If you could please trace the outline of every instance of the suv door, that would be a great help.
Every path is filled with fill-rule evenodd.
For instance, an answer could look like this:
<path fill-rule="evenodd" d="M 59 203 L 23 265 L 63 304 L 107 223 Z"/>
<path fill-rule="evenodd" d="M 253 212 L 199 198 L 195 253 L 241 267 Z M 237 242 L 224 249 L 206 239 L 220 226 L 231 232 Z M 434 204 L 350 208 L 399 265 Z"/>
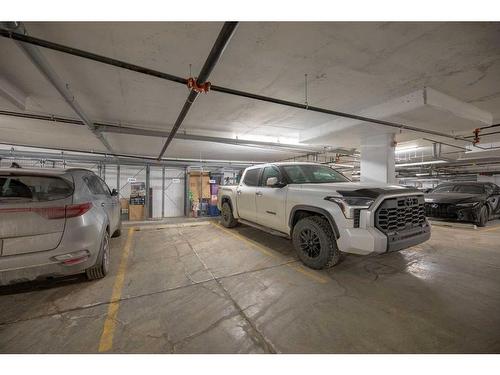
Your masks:
<path fill-rule="evenodd" d="M 111 234 L 118 229 L 121 213 L 121 208 L 118 196 L 112 196 L 111 191 L 105 181 L 100 178 L 96 176 L 102 187 L 105 192 L 105 203 L 106 207 L 109 207 L 109 212 L 108 210 L 109 215 L 111 230 L 112 230 Z"/>
<path fill-rule="evenodd" d="M 88 174 L 81 177 L 89 189 L 93 197 L 94 204 L 100 207 L 105 211 L 109 221 L 110 229 L 110 235 L 114 229 L 115 230 L 117 223 L 117 219 L 115 214 L 114 216 L 114 210 L 111 198 L 111 194 L 109 190 L 103 181 L 97 176 L 93 174 Z"/>
<path fill-rule="evenodd" d="M 272 229 L 287 233 L 288 231 L 288 224 L 285 215 L 287 188 L 281 185 L 275 186 L 267 186 L 267 180 L 274 177 L 276 178 L 278 182 L 282 182 L 283 179 L 279 169 L 275 166 L 269 166 L 264 168 L 260 182 L 259 187 L 256 192 L 256 223 L 257 223 Z"/>
<path fill-rule="evenodd" d="M 255 168 L 251 169 L 247 169 L 241 181 L 236 190 L 236 203 L 238 214 L 242 219 L 250 221 L 255 223 L 256 217 L 256 191 L 258 187 L 259 179 L 262 168 Z"/>

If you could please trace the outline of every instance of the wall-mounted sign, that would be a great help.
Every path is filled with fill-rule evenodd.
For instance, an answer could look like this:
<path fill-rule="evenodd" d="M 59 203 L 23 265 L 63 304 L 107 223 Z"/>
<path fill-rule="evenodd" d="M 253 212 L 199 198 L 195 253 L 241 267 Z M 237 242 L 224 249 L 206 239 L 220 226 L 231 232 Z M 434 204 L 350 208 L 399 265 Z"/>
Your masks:
<path fill-rule="evenodd" d="M 210 185 L 211 184 L 215 184 L 216 182 L 216 180 L 211 180 L 213 179 L 209 180 Z"/>
<path fill-rule="evenodd" d="M 130 177 L 126 180 L 130 183 L 132 182 L 136 182 L 138 180 L 136 178 Z"/>
<path fill-rule="evenodd" d="M 175 184 L 180 183 L 180 179 L 177 178 L 173 178 L 172 181 L 172 183 L 177 183 Z"/>

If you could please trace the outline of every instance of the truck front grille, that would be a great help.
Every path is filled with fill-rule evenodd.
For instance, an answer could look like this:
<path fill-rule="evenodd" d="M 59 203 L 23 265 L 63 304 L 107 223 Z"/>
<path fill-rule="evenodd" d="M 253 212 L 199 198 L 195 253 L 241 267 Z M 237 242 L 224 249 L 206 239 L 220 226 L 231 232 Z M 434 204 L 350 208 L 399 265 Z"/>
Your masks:
<path fill-rule="evenodd" d="M 354 209 L 353 227 L 355 228 L 359 228 L 360 222 L 360 209 Z"/>
<path fill-rule="evenodd" d="M 375 227 L 386 234 L 396 232 L 401 232 L 422 226 L 425 222 L 425 212 L 424 197 L 423 196 L 409 196 L 385 199 L 377 210 L 375 216 Z"/>

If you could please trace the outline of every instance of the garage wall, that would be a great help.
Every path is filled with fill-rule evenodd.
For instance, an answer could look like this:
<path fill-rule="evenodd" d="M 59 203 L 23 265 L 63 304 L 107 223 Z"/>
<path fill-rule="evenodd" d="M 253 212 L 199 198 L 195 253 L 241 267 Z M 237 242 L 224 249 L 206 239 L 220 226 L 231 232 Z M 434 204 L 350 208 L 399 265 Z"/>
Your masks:
<path fill-rule="evenodd" d="M 169 168 L 165 168 L 165 188 L 164 211 L 164 217 L 179 217 L 184 216 L 185 188 L 185 172 L 184 168 Z M 10 159 L 0 159 L 0 168 L 9 168 L 13 162 L 17 162 L 22 168 L 83 168 L 88 169 L 99 175 L 99 170 L 98 165 L 94 162 L 67 162 L 64 164 L 60 161 L 53 162 L 51 161 L 40 162 L 39 160 Z M 120 198 L 130 198 L 130 185 L 129 178 L 134 178 L 139 182 L 146 182 L 146 166 L 137 166 L 121 165 L 120 172 Z M 152 215 L 153 218 L 162 218 L 162 167 L 151 167 L 150 172 L 150 186 L 153 190 Z M 117 166 L 112 164 L 107 164 L 101 175 L 110 189 L 117 189 Z"/>
<path fill-rule="evenodd" d="M 485 176 L 479 175 L 477 180 L 480 182 L 489 182 L 497 184 L 499 187 L 500 185 L 500 175 Z"/>
<path fill-rule="evenodd" d="M 164 210 L 164 217 L 175 217 L 184 216 L 184 192 L 185 170 L 178 168 L 165 168 L 165 187 Z M 162 167 L 151 167 L 150 181 L 150 185 L 153 190 L 153 208 L 152 212 L 153 218 L 162 218 L 161 204 L 162 200 L 161 194 L 162 192 Z"/>

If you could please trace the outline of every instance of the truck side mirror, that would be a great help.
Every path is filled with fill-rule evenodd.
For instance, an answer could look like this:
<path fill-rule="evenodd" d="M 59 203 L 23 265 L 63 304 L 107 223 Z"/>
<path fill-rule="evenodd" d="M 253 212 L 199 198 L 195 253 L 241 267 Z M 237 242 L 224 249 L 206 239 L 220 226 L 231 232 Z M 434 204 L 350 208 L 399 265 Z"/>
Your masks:
<path fill-rule="evenodd" d="M 267 178 L 266 182 L 266 186 L 271 187 L 275 187 L 278 182 L 278 178 L 276 177 L 270 177 L 268 178 Z"/>
<path fill-rule="evenodd" d="M 118 196 L 118 191 L 116 189 L 112 189 L 111 194 L 111 196 Z"/>

